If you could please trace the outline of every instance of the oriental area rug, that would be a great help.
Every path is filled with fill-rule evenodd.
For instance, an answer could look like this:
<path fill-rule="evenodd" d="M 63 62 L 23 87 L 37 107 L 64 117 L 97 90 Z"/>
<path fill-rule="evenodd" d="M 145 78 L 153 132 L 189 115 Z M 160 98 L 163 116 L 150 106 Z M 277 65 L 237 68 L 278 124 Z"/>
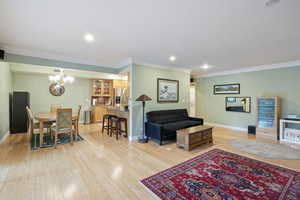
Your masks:
<path fill-rule="evenodd" d="M 218 149 L 214 149 L 208 152 L 156 174 L 141 181 L 145 188 L 154 195 L 157 199 L 166 200 L 226 200 L 289 200 L 300 200 L 300 172 L 277 166 Z"/>

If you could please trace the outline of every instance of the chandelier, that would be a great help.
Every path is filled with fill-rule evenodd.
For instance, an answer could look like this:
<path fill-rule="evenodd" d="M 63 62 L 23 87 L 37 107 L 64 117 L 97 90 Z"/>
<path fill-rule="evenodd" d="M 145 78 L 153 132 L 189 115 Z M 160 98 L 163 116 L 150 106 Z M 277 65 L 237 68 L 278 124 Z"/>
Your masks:
<path fill-rule="evenodd" d="M 70 76 L 66 76 L 63 69 L 59 69 L 61 70 L 54 70 L 54 74 L 49 76 L 49 79 L 51 83 L 54 83 L 58 85 L 64 85 L 66 83 L 71 83 L 71 85 L 74 81 L 74 77 Z"/>

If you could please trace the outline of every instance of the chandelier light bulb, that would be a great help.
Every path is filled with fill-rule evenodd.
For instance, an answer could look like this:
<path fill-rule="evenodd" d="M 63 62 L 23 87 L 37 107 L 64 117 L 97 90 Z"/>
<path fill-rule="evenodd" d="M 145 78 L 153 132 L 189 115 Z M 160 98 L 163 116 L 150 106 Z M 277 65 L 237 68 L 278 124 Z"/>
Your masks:
<path fill-rule="evenodd" d="M 74 78 L 70 76 L 67 76 L 63 78 L 63 82 L 68 83 L 66 82 L 73 83 L 74 82 Z"/>
<path fill-rule="evenodd" d="M 59 85 L 63 85 L 65 83 L 73 83 L 74 81 L 74 77 L 70 76 L 65 76 L 64 71 L 61 69 L 59 72 L 59 74 L 50 75 L 49 78 L 50 81 Z"/>
<path fill-rule="evenodd" d="M 49 78 L 49 79 L 52 83 L 54 79 L 52 75 L 50 75 Z"/>

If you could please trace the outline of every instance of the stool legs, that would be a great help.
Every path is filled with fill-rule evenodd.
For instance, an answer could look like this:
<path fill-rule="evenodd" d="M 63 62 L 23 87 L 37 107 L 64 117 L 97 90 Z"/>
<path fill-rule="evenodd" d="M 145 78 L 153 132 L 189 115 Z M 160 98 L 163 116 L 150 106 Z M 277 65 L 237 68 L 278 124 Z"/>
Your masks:
<path fill-rule="evenodd" d="M 104 117 L 103 119 L 102 134 L 104 130 L 107 130 L 107 134 L 113 137 L 113 135 L 117 135 L 116 136 L 117 141 L 119 138 L 119 134 L 124 136 L 125 137 L 129 136 L 128 135 L 127 119 L 125 118 L 120 118 L 116 116 L 112 116 L 114 117 Z M 122 130 L 122 123 L 124 123 L 124 126 L 125 130 Z M 105 124 L 105 123 L 107 119 L 107 124 Z M 124 135 L 123 134 L 124 132 Z"/>
<path fill-rule="evenodd" d="M 102 135 L 104 131 L 105 121 L 105 117 L 103 115 L 102 124 Z"/>
<path fill-rule="evenodd" d="M 128 135 L 128 133 L 127 130 L 128 132 L 127 125 L 127 121 L 128 120 L 124 121 L 125 127 L 125 137 L 129 136 Z"/>
<path fill-rule="evenodd" d="M 112 137 L 114 126 L 114 122 L 115 121 L 111 120 L 110 128 L 110 132 L 108 132 L 108 134 L 111 138 Z"/>
<path fill-rule="evenodd" d="M 107 135 L 108 135 L 110 134 L 111 124 L 110 116 L 106 115 L 103 116 L 102 125 L 102 135 L 104 132 L 104 130 L 107 130 Z"/>
<path fill-rule="evenodd" d="M 116 134 L 116 139 L 118 140 L 119 135 L 120 123 L 121 122 L 117 121 L 117 125 Z"/>
<path fill-rule="evenodd" d="M 127 137 L 128 135 L 126 134 L 128 134 L 127 130 L 128 132 L 127 125 L 127 119 L 125 118 L 120 118 L 119 123 L 120 123 L 119 130 L 120 135 L 122 135 L 122 133 L 126 133 L 122 136 Z M 123 121 L 125 130 L 122 130 L 122 126 L 121 126 Z"/>
<path fill-rule="evenodd" d="M 107 125 L 107 134 L 108 136 L 111 130 L 111 123 L 110 125 L 111 121 L 109 117 L 108 119 L 107 122 L 108 120 Z"/>
<path fill-rule="evenodd" d="M 119 121 L 115 119 L 112 119 L 111 124 L 111 129 L 110 134 L 111 138 L 114 134 L 116 135 L 116 139 L 118 140 L 119 130 Z"/>

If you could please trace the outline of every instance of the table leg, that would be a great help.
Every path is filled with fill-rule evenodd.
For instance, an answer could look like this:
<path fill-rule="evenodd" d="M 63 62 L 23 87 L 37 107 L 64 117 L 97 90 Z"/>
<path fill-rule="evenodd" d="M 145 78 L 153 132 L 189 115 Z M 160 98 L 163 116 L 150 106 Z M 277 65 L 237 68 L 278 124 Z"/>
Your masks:
<path fill-rule="evenodd" d="M 44 131 L 43 133 L 44 129 L 44 122 L 42 121 L 40 121 L 40 126 L 39 130 L 40 134 L 40 148 L 42 146 L 43 142 L 43 137 Z"/>

